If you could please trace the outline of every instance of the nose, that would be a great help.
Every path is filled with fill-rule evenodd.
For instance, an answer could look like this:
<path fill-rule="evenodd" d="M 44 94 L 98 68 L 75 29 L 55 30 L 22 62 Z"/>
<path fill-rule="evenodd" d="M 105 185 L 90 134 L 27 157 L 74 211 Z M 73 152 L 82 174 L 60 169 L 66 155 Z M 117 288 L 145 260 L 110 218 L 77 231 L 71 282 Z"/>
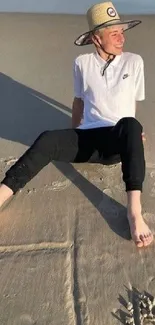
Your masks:
<path fill-rule="evenodd" d="M 118 42 L 123 43 L 124 43 L 125 38 L 123 33 L 119 33 L 121 34 L 118 34 L 118 39 L 117 37 Z"/>

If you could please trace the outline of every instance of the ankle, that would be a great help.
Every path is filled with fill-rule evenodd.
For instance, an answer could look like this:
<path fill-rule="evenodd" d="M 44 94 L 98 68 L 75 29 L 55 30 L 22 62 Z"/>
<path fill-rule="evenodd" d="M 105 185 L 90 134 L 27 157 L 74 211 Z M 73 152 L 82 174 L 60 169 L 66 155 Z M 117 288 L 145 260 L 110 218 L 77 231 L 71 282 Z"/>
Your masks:
<path fill-rule="evenodd" d="M 127 193 L 127 208 L 128 214 L 132 216 L 137 215 L 141 215 L 142 211 L 140 196 L 141 198 L 141 192 L 139 191 L 131 191 Z"/>
<path fill-rule="evenodd" d="M 132 205 L 128 204 L 127 207 L 127 212 L 132 215 L 137 215 L 137 214 L 141 215 L 142 214 L 142 210 L 141 205 L 137 205 L 139 206 L 135 205 L 137 206 Z"/>

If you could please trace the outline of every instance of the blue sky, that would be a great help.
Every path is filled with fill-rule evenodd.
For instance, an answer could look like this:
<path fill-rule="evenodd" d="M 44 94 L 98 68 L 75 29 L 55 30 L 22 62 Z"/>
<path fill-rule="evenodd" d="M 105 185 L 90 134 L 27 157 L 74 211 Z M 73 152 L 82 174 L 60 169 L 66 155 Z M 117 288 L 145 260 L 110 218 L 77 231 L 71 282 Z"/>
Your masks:
<path fill-rule="evenodd" d="M 63 13 L 67 13 L 84 14 L 89 6 L 95 3 L 102 2 L 102 0 L 94 1 L 96 0 L 0 0 L 0 11 L 2 12 L 6 11 L 21 12 L 40 12 Z M 155 14 L 155 0 L 113 0 L 113 2 L 120 14 Z"/>

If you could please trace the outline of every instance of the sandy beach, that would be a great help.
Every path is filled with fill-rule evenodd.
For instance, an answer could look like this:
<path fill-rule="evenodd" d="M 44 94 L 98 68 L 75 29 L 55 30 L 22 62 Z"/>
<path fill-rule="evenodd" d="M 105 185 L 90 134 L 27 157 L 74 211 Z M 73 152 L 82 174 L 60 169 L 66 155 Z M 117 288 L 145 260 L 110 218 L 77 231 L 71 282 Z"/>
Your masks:
<path fill-rule="evenodd" d="M 104 166 L 97 164 L 76 164 L 52 163 L 46 167 L 2 209 L 0 220 L 0 260 L 1 266 L 0 289 L 0 324 L 5 325 L 112 325 L 123 324 L 126 311 L 124 302 L 133 299 L 134 288 L 141 291 L 145 290 L 155 296 L 154 242 L 148 249 L 138 250 L 130 239 L 129 228 L 126 217 L 126 200 L 120 165 Z M 75 47 L 74 42 L 75 38 L 88 28 L 83 15 L 19 14 L 0 14 L 1 45 L 0 58 L 0 90 L 1 94 L 0 143 L 0 174 L 1 180 L 6 171 L 32 143 L 41 132 L 50 129 L 71 127 L 71 108 L 73 96 L 73 86 L 72 67 L 74 58 L 81 53 L 91 52 L 93 47 Z M 126 33 L 127 41 L 125 50 L 140 54 L 144 58 L 146 87 L 146 100 L 138 105 L 137 118 L 143 125 L 147 140 L 145 144 L 146 167 L 146 176 L 142 200 L 144 216 L 154 233 L 155 197 L 155 118 L 154 114 L 155 104 L 155 80 L 154 51 L 155 15 L 135 17 L 142 20 L 142 24 Z M 129 16 L 124 18 L 133 19 Z"/>

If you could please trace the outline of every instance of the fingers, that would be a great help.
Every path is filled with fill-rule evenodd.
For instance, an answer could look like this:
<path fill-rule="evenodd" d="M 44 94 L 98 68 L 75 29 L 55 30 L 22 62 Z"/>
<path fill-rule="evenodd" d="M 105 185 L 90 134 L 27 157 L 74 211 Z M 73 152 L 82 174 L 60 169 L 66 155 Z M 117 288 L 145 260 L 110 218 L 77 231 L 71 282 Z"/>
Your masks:
<path fill-rule="evenodd" d="M 146 140 L 145 134 L 146 133 L 142 132 L 142 141 L 145 142 Z"/>

